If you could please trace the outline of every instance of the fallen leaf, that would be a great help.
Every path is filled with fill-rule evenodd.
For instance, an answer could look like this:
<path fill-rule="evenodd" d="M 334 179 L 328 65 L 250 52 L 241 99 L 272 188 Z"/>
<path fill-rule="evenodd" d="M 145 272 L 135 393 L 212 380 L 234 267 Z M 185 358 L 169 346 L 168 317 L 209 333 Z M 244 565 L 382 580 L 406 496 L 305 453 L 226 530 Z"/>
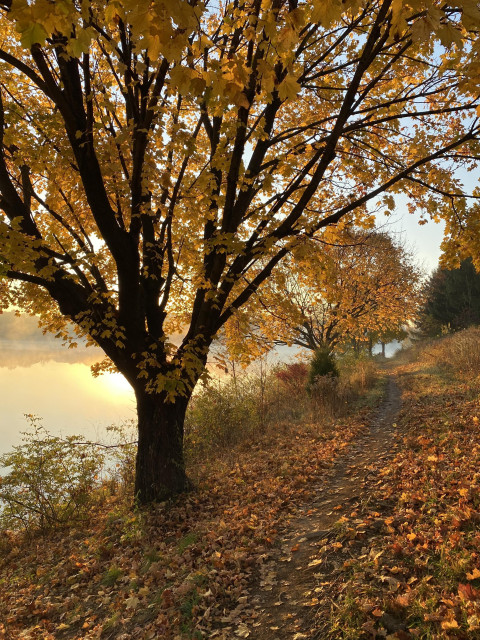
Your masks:
<path fill-rule="evenodd" d="M 136 596 L 130 596 L 126 601 L 126 608 L 129 609 L 135 609 L 139 605 L 140 601 Z"/>
<path fill-rule="evenodd" d="M 317 566 L 319 565 L 323 562 L 322 558 L 318 558 L 313 560 L 306 566 L 311 567 Z"/>
<path fill-rule="evenodd" d="M 480 571 L 478 568 L 474 568 L 472 572 L 471 573 L 467 573 L 466 576 L 468 580 L 474 580 L 478 578 L 480 578 Z"/>
<path fill-rule="evenodd" d="M 245 624 L 240 624 L 236 631 L 235 630 L 235 635 L 236 635 L 241 638 L 247 638 L 250 634 L 250 632 L 248 628 Z"/>
<path fill-rule="evenodd" d="M 458 592 L 461 597 L 466 600 L 475 600 L 479 598 L 480 592 L 469 584 L 464 584 L 460 583 L 458 586 Z"/>
<path fill-rule="evenodd" d="M 449 619 L 441 622 L 441 626 L 444 630 L 455 629 L 459 627 L 458 622 L 454 619 Z"/>

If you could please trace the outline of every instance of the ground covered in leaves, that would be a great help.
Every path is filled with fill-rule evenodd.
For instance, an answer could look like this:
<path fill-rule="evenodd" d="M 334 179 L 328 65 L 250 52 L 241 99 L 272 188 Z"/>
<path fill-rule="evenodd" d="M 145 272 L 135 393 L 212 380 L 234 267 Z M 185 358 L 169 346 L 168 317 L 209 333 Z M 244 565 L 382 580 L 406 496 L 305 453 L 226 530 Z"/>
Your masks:
<path fill-rule="evenodd" d="M 197 473 L 198 489 L 175 504 L 163 504 L 150 511 L 131 512 L 120 498 L 112 497 L 80 527 L 24 541 L 13 536 L 4 542 L 0 568 L 0 637 L 29 639 L 98 638 L 209 638 L 213 635 L 228 637 L 241 629 L 242 608 L 247 606 L 248 595 L 247 586 L 261 565 L 264 554 L 275 543 L 278 530 L 299 507 L 312 499 L 312 488 L 339 453 L 365 428 L 370 410 L 365 408 L 328 427 L 315 425 L 291 426 L 244 444 L 231 455 L 211 463 Z"/>
<path fill-rule="evenodd" d="M 317 602 L 311 637 L 326 639 L 355 639 L 382 638 L 404 640 L 411 638 L 472 640 L 480 637 L 480 383 L 415 363 L 397 368 L 398 379 L 403 388 L 402 409 L 396 426 L 403 444 L 393 459 L 381 468 L 362 505 L 353 512 L 342 515 L 340 531 L 331 532 L 323 551 L 328 571 L 318 574 L 312 592 Z M 360 522 L 363 536 L 351 535 Z M 339 546 L 337 552 L 332 551 L 332 543 Z"/>
<path fill-rule="evenodd" d="M 83 527 L 24 542 L 12 538 L 0 561 L 0 638 L 107 638 L 224 639 L 237 637 L 327 640 L 410 639 L 480 639 L 480 382 L 419 363 L 398 365 L 394 374 L 403 391 L 402 408 L 395 424 L 397 448 L 379 459 L 362 481 L 360 498 L 336 506 L 336 495 L 322 497 L 323 509 L 338 514 L 333 524 L 317 538 L 304 580 L 305 590 L 298 600 L 298 612 L 308 610 L 307 626 L 290 635 L 274 620 L 264 626 L 261 605 L 251 606 L 257 589 L 271 575 L 264 570 L 273 551 L 291 543 L 291 527 L 316 499 L 319 485 L 332 473 L 334 460 L 348 459 L 348 452 L 364 439 L 371 416 L 363 409 L 327 429 L 309 425 L 264 436 L 198 473 L 198 489 L 176 505 L 159 505 L 153 512 L 129 512 L 118 497 L 111 498 Z M 276 603 L 279 622 L 286 600 L 283 596 Z M 289 546 L 290 557 L 298 550 L 296 544 Z M 346 475 L 357 473 L 347 465 Z"/>

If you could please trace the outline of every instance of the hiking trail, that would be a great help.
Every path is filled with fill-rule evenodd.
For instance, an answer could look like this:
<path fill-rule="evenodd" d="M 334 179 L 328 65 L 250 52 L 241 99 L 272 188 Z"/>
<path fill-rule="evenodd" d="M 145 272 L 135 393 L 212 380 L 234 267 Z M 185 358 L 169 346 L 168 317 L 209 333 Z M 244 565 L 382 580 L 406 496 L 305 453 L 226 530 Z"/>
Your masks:
<path fill-rule="evenodd" d="M 345 449 L 318 485 L 315 499 L 302 507 L 281 534 L 278 545 L 264 558 L 257 581 L 251 589 L 249 618 L 236 629 L 236 637 L 248 637 L 254 640 L 298 640 L 322 636 L 315 635 L 312 626 L 312 608 L 305 603 L 315 595 L 314 590 L 328 570 L 328 558 L 318 558 L 318 552 L 335 529 L 336 524 L 345 510 L 352 512 L 368 495 L 370 486 L 377 481 L 376 471 L 384 465 L 386 459 L 393 456 L 398 447 L 395 421 L 401 406 L 401 392 L 394 375 L 389 373 L 384 396 L 372 417 L 367 430 Z"/>

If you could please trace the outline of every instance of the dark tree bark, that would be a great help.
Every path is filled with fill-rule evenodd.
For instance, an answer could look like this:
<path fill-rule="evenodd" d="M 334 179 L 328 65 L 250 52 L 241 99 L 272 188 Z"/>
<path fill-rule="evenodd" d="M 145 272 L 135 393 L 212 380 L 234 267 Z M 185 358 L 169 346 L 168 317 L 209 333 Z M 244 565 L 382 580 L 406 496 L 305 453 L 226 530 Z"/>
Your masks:
<path fill-rule="evenodd" d="M 179 397 L 173 402 L 166 402 L 164 396 L 147 393 L 140 389 L 136 391 L 138 422 L 138 446 L 136 462 L 135 491 L 136 498 L 140 504 L 163 501 L 188 490 L 192 486 L 186 474 L 183 449 L 184 421 L 189 398 Z"/>

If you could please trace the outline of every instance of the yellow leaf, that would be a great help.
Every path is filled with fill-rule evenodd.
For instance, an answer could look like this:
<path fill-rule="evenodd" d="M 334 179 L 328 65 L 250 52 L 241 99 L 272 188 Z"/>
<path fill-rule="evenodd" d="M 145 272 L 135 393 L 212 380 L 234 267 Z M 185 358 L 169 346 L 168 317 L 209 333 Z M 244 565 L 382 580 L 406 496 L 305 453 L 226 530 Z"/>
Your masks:
<path fill-rule="evenodd" d="M 445 620 L 441 623 L 441 627 L 446 630 L 450 629 L 454 629 L 459 627 L 458 623 L 455 619 L 451 619 L 449 620 Z"/>
<path fill-rule="evenodd" d="M 29 25 L 26 29 L 22 31 L 21 40 L 22 45 L 26 48 L 30 49 L 34 44 L 44 45 L 47 37 L 47 33 L 42 25 L 37 23 L 32 23 L 34 24 Z"/>
<path fill-rule="evenodd" d="M 314 0 L 312 14 L 312 22 L 320 22 L 324 27 L 328 27 L 332 22 L 340 17 L 342 10 L 342 4 L 337 0 Z"/>
<path fill-rule="evenodd" d="M 480 571 L 478 568 L 474 568 L 472 572 L 471 573 L 467 573 L 466 576 L 468 580 L 474 580 L 480 578 Z"/>
<path fill-rule="evenodd" d="M 291 75 L 287 75 L 281 83 L 278 88 L 279 97 L 282 101 L 289 99 L 295 99 L 298 94 L 300 90 L 300 86 L 296 79 Z"/>
<path fill-rule="evenodd" d="M 312 560 L 308 565 L 308 567 L 312 567 L 320 565 L 322 563 L 322 559 L 320 558 L 319 558 Z"/>

